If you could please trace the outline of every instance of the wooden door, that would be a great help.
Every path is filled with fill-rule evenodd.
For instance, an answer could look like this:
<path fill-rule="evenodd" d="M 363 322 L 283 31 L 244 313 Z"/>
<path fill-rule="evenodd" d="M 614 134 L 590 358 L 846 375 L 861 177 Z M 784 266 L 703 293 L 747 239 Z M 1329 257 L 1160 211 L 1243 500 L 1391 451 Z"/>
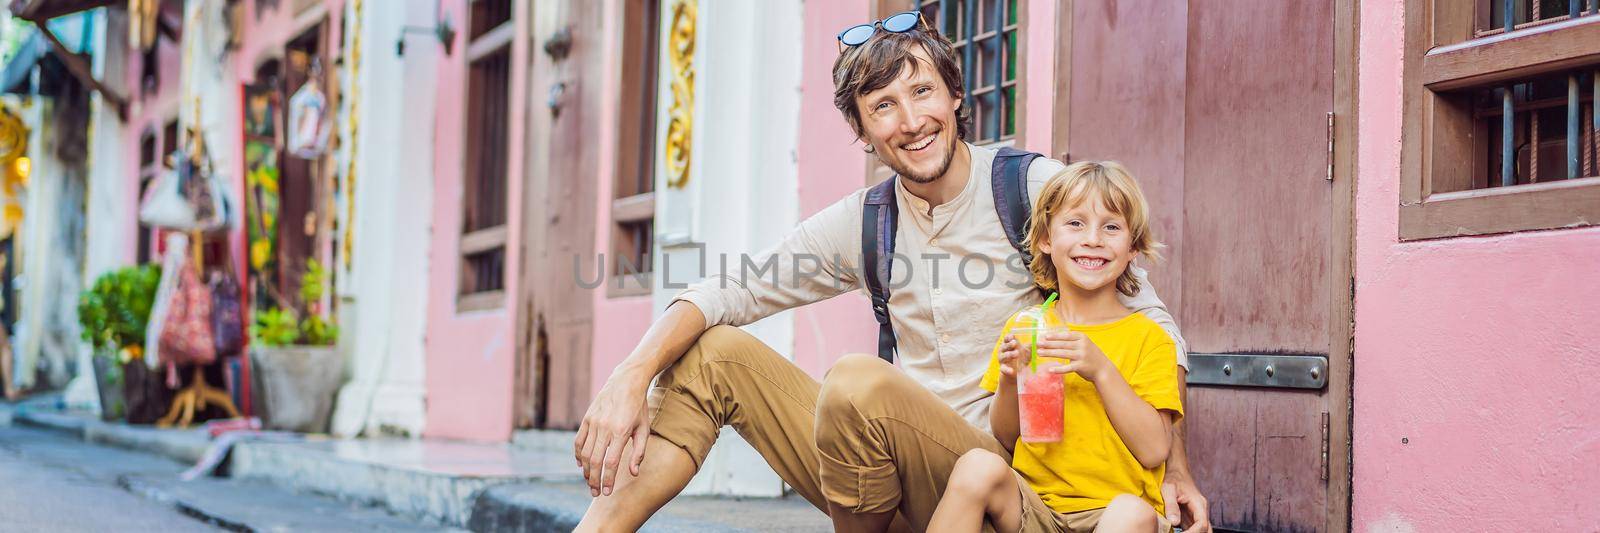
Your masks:
<path fill-rule="evenodd" d="M 595 260 L 596 216 L 604 40 L 602 4 L 579 0 L 555 0 L 531 4 L 530 64 L 526 94 L 512 96 L 527 101 L 527 131 L 525 147 L 521 285 L 516 302 L 517 345 L 514 420 L 516 427 L 575 429 L 588 405 L 593 325 L 593 293 L 578 286 L 574 261 L 592 267 Z M 561 85 L 554 110 L 549 104 L 555 84 Z"/>
<path fill-rule="evenodd" d="M 1239 4 L 1225 0 L 1078 2 L 1060 2 L 1063 37 L 1056 64 L 1067 75 L 1058 86 L 1056 126 L 1058 154 L 1074 159 L 1115 159 L 1125 162 L 1142 183 L 1153 206 L 1157 236 L 1171 247 L 1152 269 L 1156 289 L 1176 315 L 1192 353 L 1186 442 L 1192 471 L 1211 503 L 1212 522 L 1227 529 L 1317 531 L 1337 528 L 1348 508 L 1330 497 L 1328 474 L 1329 355 L 1334 344 L 1335 316 L 1347 320 L 1348 299 L 1334 297 L 1334 284 L 1348 283 L 1348 271 L 1335 266 L 1347 260 L 1347 247 L 1334 246 L 1349 220 L 1331 176 L 1329 113 L 1335 111 L 1335 0 Z M 1272 362 L 1318 378 L 1303 380 L 1240 379 Z"/>

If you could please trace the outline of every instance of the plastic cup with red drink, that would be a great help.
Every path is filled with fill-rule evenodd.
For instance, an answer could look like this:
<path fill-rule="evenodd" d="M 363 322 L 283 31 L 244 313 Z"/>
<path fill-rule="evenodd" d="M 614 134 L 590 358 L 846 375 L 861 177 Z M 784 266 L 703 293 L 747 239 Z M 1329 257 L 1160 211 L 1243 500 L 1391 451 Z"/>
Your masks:
<path fill-rule="evenodd" d="M 1044 371 L 1045 363 L 1035 355 L 1031 347 L 1034 343 L 1031 334 L 1036 333 L 1041 341 L 1047 333 L 1063 334 L 1070 330 L 1064 327 L 1054 328 L 1040 328 L 1030 333 L 1029 338 L 1024 340 L 1030 347 L 1030 361 L 1019 366 L 1017 377 L 1020 432 L 1020 438 L 1023 442 L 1040 443 L 1061 441 L 1063 432 L 1064 392 L 1064 375 Z"/>
<path fill-rule="evenodd" d="M 1028 353 L 1027 360 L 1018 362 L 1016 379 L 1019 410 L 1020 440 L 1024 442 L 1037 443 L 1061 442 L 1063 433 L 1064 393 L 1064 375 L 1044 371 L 1045 364 L 1038 355 L 1037 345 L 1049 334 L 1064 334 L 1070 331 L 1067 327 L 1048 325 L 1047 315 L 1056 296 L 1052 295 L 1043 305 L 1024 311 L 1018 326 L 1013 328 L 1012 333 Z"/>

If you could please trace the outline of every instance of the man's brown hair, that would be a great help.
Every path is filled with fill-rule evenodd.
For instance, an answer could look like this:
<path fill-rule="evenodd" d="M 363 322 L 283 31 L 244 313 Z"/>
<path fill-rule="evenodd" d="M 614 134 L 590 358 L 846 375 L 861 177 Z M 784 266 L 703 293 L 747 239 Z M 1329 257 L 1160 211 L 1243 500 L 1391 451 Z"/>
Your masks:
<path fill-rule="evenodd" d="M 918 27 L 904 33 L 894 33 L 880 30 L 863 44 L 846 48 L 836 60 L 832 71 L 835 86 L 834 103 L 859 139 L 864 136 L 860 113 L 855 102 L 856 98 L 887 86 L 901 75 L 904 68 L 911 68 L 913 73 L 925 66 L 913 53 L 919 46 L 931 58 L 933 67 L 954 98 L 961 98 L 966 94 L 959 60 L 950 41 L 936 31 L 928 28 L 925 22 L 919 22 Z M 964 104 L 957 109 L 956 117 L 958 138 L 968 140 L 971 111 Z"/>

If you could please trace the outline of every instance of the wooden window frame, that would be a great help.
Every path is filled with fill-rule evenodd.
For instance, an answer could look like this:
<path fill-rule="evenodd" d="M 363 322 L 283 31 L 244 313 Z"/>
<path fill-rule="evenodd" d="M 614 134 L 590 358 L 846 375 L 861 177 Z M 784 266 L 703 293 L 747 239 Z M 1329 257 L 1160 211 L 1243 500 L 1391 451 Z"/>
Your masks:
<path fill-rule="evenodd" d="M 635 224 L 655 221 L 655 157 L 657 145 L 656 130 L 659 106 L 658 91 L 661 72 L 661 2 L 653 0 L 628 0 L 623 3 L 621 22 L 625 30 L 622 35 L 621 86 L 642 88 L 620 94 L 616 144 L 616 164 L 609 213 L 610 218 L 609 253 L 604 266 L 606 295 L 609 299 L 651 295 L 653 283 L 652 250 L 647 250 L 643 263 L 634 265 L 640 272 L 624 274 L 618 266 L 620 259 L 640 245 L 628 227 Z M 635 14 L 653 7 L 656 13 Z"/>
<path fill-rule="evenodd" d="M 1015 62 L 1017 73 L 1014 83 L 1015 132 L 1012 136 L 988 143 L 972 143 L 977 146 L 988 148 L 1011 147 L 1025 147 L 1028 116 L 1026 112 L 1029 50 L 1026 37 L 1030 34 L 1030 1 L 1018 0 L 1016 8 L 1018 20 L 1016 29 L 1017 51 Z M 871 20 L 877 20 L 896 13 L 921 8 L 921 0 L 875 0 L 871 5 Z M 893 176 L 893 172 L 873 154 L 867 154 L 864 186 L 870 187 Z M 975 122 L 969 125 L 975 131 L 981 126 Z M 1003 131 L 1004 125 L 1002 116 L 1000 127 Z M 960 1 L 980 1 L 976 0 L 955 0 Z"/>
<path fill-rule="evenodd" d="M 1512 32 L 1479 30 L 1478 3 L 1455 0 L 1406 0 L 1402 160 L 1399 214 L 1399 240 L 1406 241 L 1590 226 L 1600 222 L 1600 176 L 1484 189 L 1435 192 L 1434 184 L 1474 180 L 1471 110 L 1449 103 L 1436 93 L 1537 76 L 1575 68 L 1600 66 L 1600 17 L 1591 13 L 1577 19 L 1554 18 L 1517 26 Z"/>
<path fill-rule="evenodd" d="M 505 279 L 510 269 L 509 227 L 510 209 L 507 204 L 506 220 L 499 225 L 468 231 L 463 220 L 457 254 L 458 282 L 456 306 L 458 312 L 491 310 L 503 307 L 507 288 Z M 472 177 L 476 171 L 475 159 L 467 150 L 473 144 L 471 102 L 472 69 L 475 63 L 500 53 L 507 53 L 506 97 L 507 111 L 518 95 L 512 94 L 516 56 L 514 44 L 517 37 L 517 22 L 523 3 L 512 1 L 512 15 L 502 23 L 474 38 L 468 33 L 462 36 L 466 42 L 462 100 L 464 116 L 459 134 L 463 142 L 461 169 L 463 186 L 461 212 L 466 216 L 472 196 L 466 188 L 477 186 Z M 475 254 L 497 250 L 502 250 L 501 284 L 499 289 L 471 292 L 467 282 L 468 257 Z M 508 117 L 506 124 L 504 156 L 509 170 L 511 158 L 511 139 L 510 130 L 512 122 Z M 464 28 L 471 29 L 471 9 L 468 9 Z M 502 201 L 510 202 L 508 193 Z M 508 174 L 504 179 L 511 180 Z"/>

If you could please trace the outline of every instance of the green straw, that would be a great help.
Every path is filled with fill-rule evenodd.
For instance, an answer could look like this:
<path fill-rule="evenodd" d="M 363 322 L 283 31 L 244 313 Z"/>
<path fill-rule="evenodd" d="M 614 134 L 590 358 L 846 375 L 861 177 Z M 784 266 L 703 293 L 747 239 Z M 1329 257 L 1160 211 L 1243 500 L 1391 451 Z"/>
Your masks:
<path fill-rule="evenodd" d="M 1036 324 L 1033 332 L 1032 343 L 1029 365 L 1031 372 L 1038 373 L 1037 364 L 1038 357 L 1037 352 L 1038 335 L 1039 328 L 1042 324 Z M 1042 312 L 1040 318 L 1040 322 L 1047 322 L 1047 314 L 1058 295 L 1058 293 L 1053 292 L 1041 306 Z"/>

